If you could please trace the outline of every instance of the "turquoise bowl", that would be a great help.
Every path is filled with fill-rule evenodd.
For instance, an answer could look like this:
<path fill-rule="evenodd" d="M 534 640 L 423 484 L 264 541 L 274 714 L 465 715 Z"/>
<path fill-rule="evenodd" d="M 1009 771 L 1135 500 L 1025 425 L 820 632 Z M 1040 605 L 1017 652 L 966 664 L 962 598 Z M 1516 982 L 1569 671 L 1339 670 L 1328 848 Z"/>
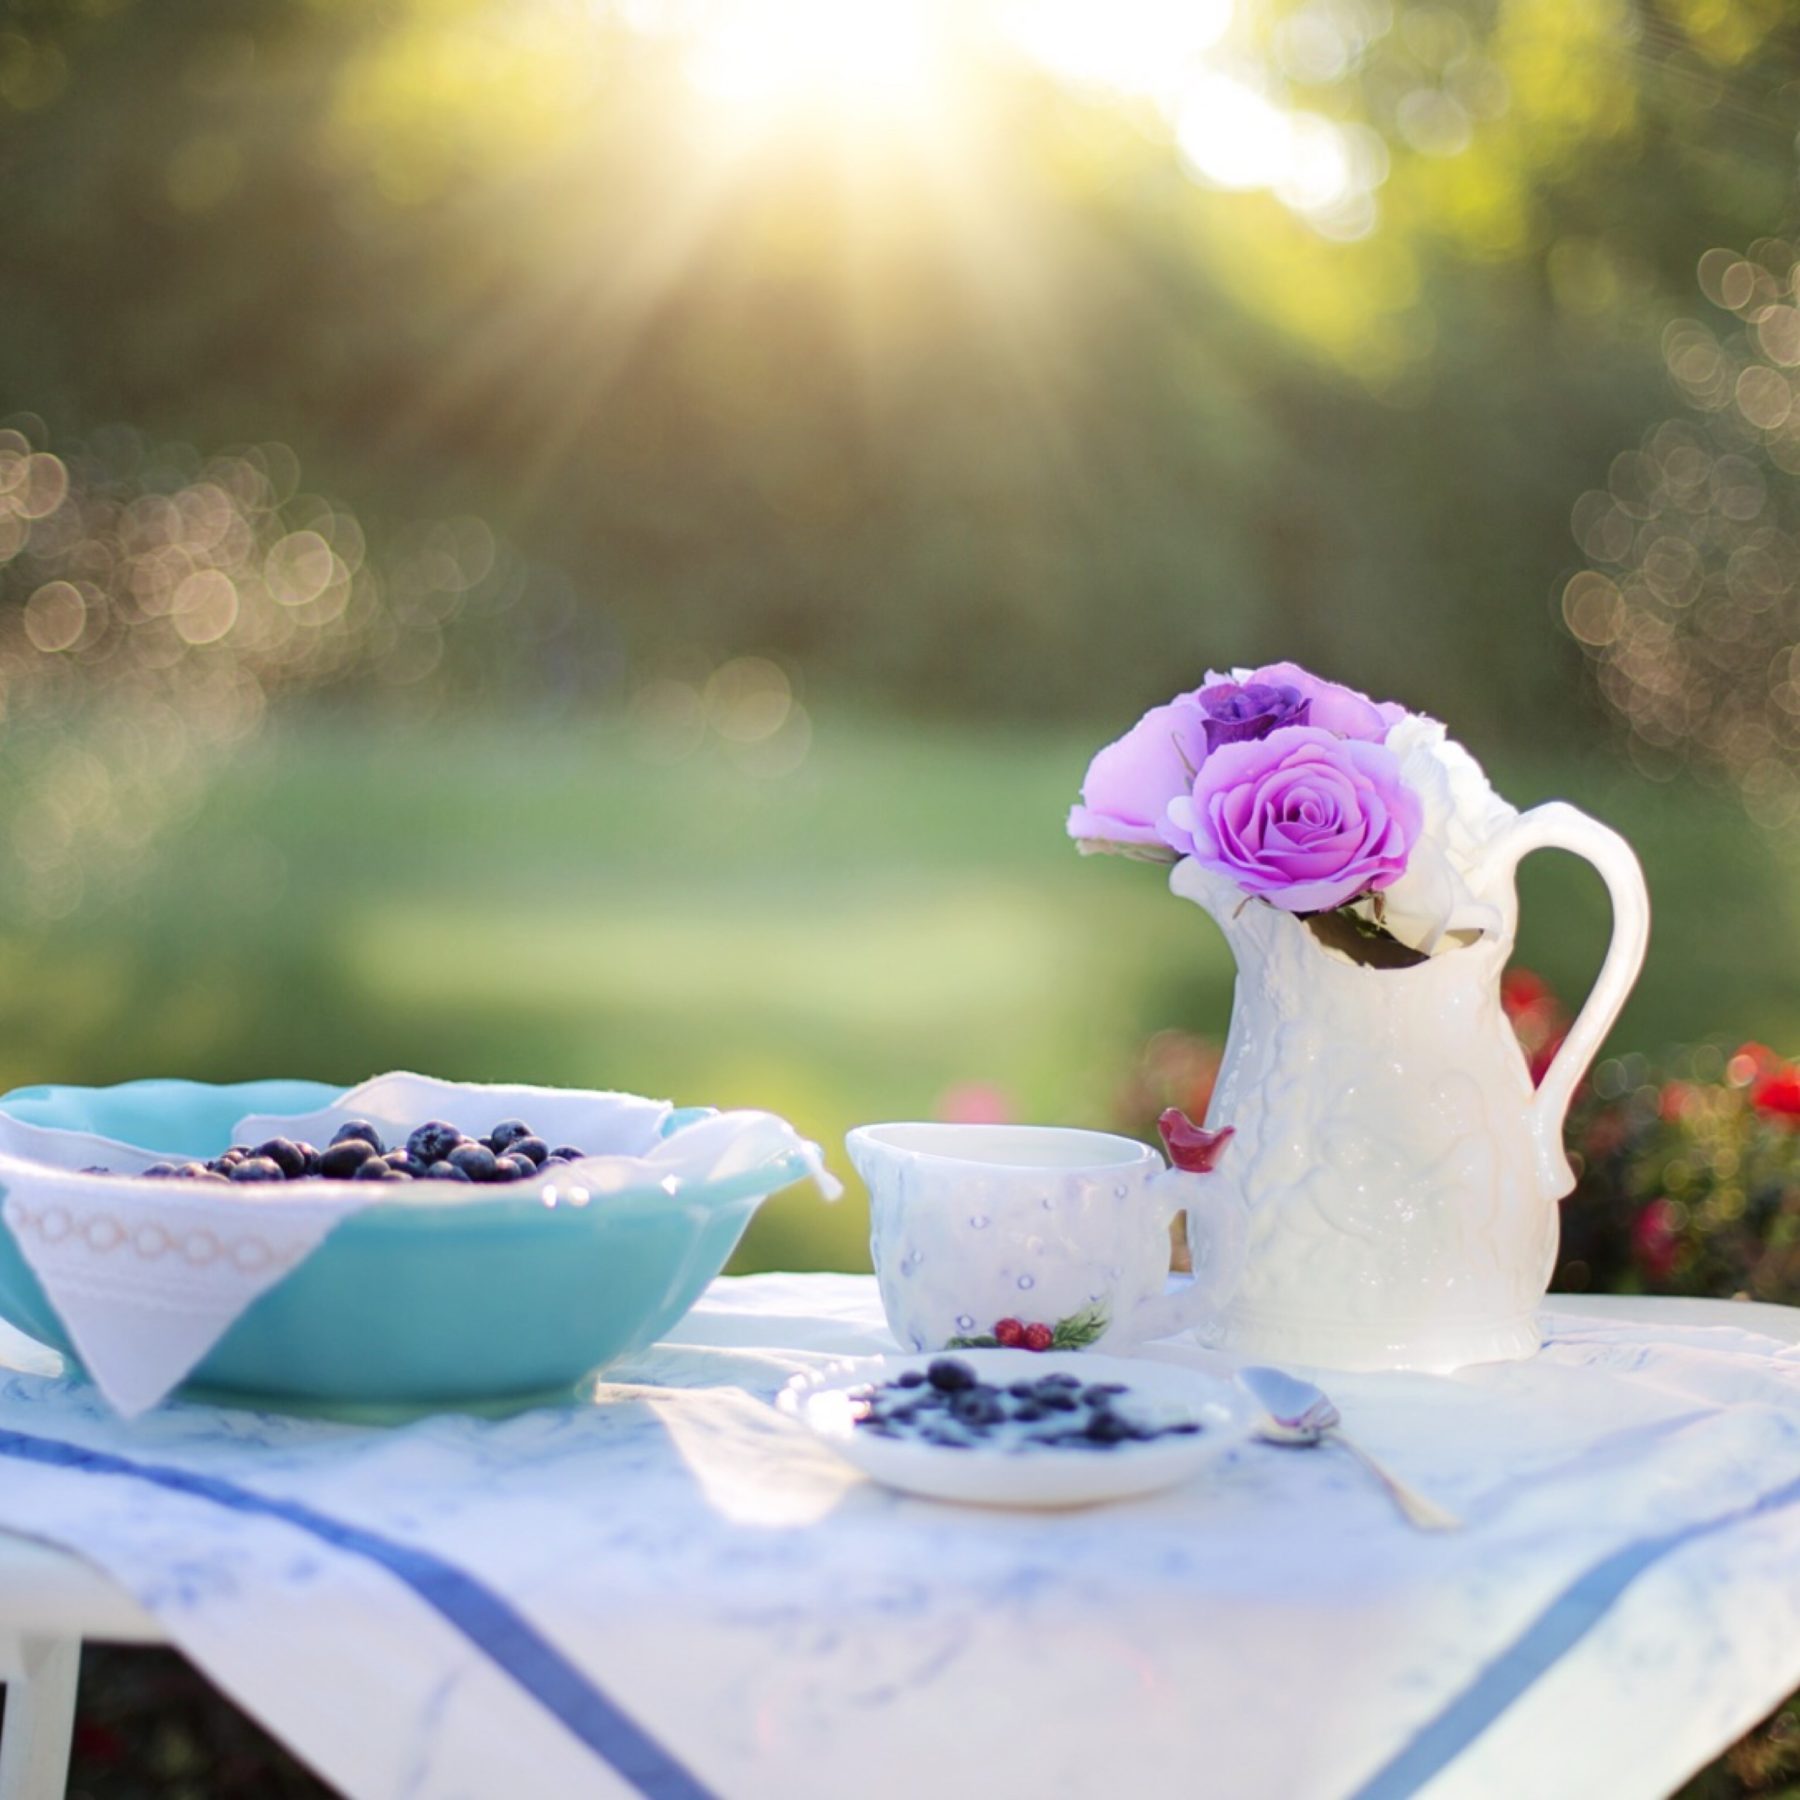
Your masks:
<path fill-rule="evenodd" d="M 232 1403 L 353 1418 L 410 1416 L 433 1410 L 509 1411 L 567 1395 L 583 1377 L 664 1337 L 722 1270 L 760 1201 L 810 1173 L 803 1156 L 792 1152 L 719 1180 L 596 1195 L 589 1204 L 548 1206 L 528 1194 L 439 1204 L 426 1200 L 375 1204 L 340 1224 L 297 1269 L 246 1308 L 197 1367 L 183 1391 Z M 267 1081 L 225 1086 L 156 1079 L 106 1088 L 34 1087 L 0 1097 L 0 1109 L 31 1125 L 88 1133 L 182 1159 L 214 1156 L 246 1115 L 307 1113 L 330 1107 L 345 1089 L 303 1081 Z M 56 1314 L 5 1226 L 0 1224 L 0 1318 L 79 1365 Z M 708 1114 L 705 1107 L 672 1112 L 663 1136 Z"/>

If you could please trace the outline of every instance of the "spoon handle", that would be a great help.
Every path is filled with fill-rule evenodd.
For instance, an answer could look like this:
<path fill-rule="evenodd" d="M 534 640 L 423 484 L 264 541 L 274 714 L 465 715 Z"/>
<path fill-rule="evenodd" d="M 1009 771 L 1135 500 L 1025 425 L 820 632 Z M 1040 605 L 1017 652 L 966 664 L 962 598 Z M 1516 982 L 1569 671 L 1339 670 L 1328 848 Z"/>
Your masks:
<path fill-rule="evenodd" d="M 1462 1520 L 1410 1487 L 1340 1430 L 1333 1428 L 1327 1435 L 1381 1482 L 1403 1515 L 1415 1526 L 1424 1530 L 1439 1531 L 1460 1529 Z"/>

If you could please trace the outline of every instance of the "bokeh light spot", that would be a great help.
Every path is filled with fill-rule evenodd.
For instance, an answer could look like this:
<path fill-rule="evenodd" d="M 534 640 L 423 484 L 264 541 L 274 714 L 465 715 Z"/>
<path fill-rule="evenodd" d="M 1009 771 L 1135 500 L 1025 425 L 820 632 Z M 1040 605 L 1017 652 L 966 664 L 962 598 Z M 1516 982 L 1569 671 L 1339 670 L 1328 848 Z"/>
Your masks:
<path fill-rule="evenodd" d="M 331 546 L 314 529 L 287 533 L 271 547 L 264 562 L 264 579 L 273 598 L 283 606 L 299 606 L 315 600 L 330 583 L 337 568 Z"/>
<path fill-rule="evenodd" d="M 74 584 L 66 580 L 56 580 L 44 584 L 31 595 L 24 612 L 24 629 L 33 646 L 46 653 L 57 653 L 69 650 L 81 639 L 87 620 L 86 601 Z"/>
<path fill-rule="evenodd" d="M 225 637 L 236 623 L 239 615 L 239 598 L 235 584 L 227 574 L 217 569 L 202 569 L 187 577 L 174 592 L 170 610 L 174 631 L 187 644 L 197 646 L 212 644 Z"/>

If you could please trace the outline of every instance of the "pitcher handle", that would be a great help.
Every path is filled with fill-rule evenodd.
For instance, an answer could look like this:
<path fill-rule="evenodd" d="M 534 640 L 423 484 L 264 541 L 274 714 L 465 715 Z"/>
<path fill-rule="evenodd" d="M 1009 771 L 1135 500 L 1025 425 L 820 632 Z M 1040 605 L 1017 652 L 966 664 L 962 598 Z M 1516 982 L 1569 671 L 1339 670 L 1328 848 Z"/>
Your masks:
<path fill-rule="evenodd" d="M 1563 1125 L 1577 1086 L 1622 1009 L 1643 965 L 1650 927 L 1650 900 L 1639 860 L 1623 837 L 1566 802 L 1552 801 L 1526 812 L 1494 844 L 1487 872 L 1512 872 L 1525 855 L 1542 848 L 1561 848 L 1584 858 L 1599 872 L 1608 890 L 1612 911 L 1612 933 L 1602 965 L 1586 1001 L 1553 1058 L 1536 1092 L 1531 1119 L 1541 1178 L 1550 1198 L 1560 1198 L 1575 1185 L 1563 1141 Z"/>
<path fill-rule="evenodd" d="M 1171 1217 L 1185 1210 L 1194 1276 L 1181 1286 L 1143 1300 L 1106 1335 L 1114 1347 L 1126 1347 L 1202 1326 L 1217 1315 L 1231 1296 L 1248 1255 L 1248 1217 L 1242 1201 L 1230 1187 L 1219 1185 L 1217 1176 L 1192 1174 L 1172 1167 L 1152 1179 L 1145 1197 Z"/>

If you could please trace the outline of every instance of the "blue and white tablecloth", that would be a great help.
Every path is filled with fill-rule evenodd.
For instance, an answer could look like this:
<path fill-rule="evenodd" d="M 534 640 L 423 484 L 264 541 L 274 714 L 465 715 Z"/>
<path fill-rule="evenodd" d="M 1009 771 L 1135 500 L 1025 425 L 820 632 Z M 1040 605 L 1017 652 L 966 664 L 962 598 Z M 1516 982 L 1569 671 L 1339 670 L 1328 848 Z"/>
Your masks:
<path fill-rule="evenodd" d="M 1348 1457 L 1248 1444 L 1185 1490 L 1070 1515 L 997 1514 L 904 1499 L 864 1483 L 768 1405 L 793 1370 L 890 1345 L 867 1277 L 774 1276 L 719 1282 L 671 1343 L 614 1372 L 589 1403 L 491 1423 L 450 1415 L 387 1431 L 179 1404 L 122 1424 L 88 1387 L 25 1373 L 0 1374 L 0 1524 L 81 1552 L 132 1591 L 191 1658 L 333 1783 L 355 1797 L 723 1796 L 730 1800 L 1103 1800 L 1107 1797 L 1362 1800 L 1660 1796 L 1800 1683 L 1800 1353 L 1742 1329 L 1559 1319 L 1540 1358 L 1445 1376 L 1342 1377 L 1331 1384 L 1357 1437 L 1470 1522 L 1461 1534 L 1413 1533 Z"/>

